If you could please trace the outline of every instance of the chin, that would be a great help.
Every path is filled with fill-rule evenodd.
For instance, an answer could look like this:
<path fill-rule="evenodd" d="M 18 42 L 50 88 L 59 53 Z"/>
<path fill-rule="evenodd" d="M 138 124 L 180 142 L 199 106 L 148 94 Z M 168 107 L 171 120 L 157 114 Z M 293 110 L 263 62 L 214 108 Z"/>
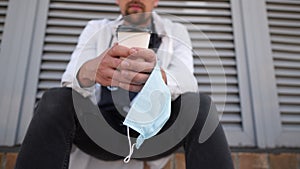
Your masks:
<path fill-rule="evenodd" d="M 141 13 L 138 12 L 134 13 L 129 13 L 128 15 L 128 12 L 124 18 L 124 20 L 125 20 L 130 23 L 132 24 L 139 25 L 147 23 L 151 17 L 149 16 L 151 15 L 145 15 L 147 14 L 143 12 Z"/>

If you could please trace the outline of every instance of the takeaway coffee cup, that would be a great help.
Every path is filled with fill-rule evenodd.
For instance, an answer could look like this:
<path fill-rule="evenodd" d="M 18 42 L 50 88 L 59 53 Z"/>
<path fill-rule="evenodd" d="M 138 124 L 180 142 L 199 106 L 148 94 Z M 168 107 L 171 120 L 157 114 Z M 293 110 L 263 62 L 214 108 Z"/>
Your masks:
<path fill-rule="evenodd" d="M 127 26 L 121 25 L 117 28 L 117 35 L 118 43 L 129 48 L 133 47 L 148 48 L 150 39 L 151 32 L 150 29 L 142 27 Z"/>
<path fill-rule="evenodd" d="M 150 39 L 151 32 L 150 29 L 142 27 L 127 26 L 121 25 L 117 28 L 116 32 L 117 34 L 117 38 L 119 45 L 125 46 L 129 48 L 136 47 L 144 48 L 148 48 Z M 118 87 L 110 86 L 107 87 L 107 88 L 112 91 L 118 90 Z M 144 60 L 140 58 L 136 60 L 140 60 L 142 61 Z"/>

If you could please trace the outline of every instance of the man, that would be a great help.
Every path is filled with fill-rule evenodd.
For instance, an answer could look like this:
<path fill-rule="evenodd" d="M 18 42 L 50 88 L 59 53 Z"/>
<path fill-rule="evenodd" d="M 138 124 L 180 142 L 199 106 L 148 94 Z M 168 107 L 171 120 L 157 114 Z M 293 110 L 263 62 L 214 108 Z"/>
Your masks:
<path fill-rule="evenodd" d="M 158 0 L 117 0 L 122 16 L 114 21 L 104 20 L 90 21 L 80 36 L 78 43 L 62 79 L 63 88 L 52 89 L 46 92 L 38 105 L 24 141 L 16 165 L 16 169 L 30 169 L 34 168 L 41 169 L 55 169 L 68 168 L 71 147 L 73 143 L 84 152 L 99 159 L 106 160 L 122 160 L 125 156 L 116 152 L 110 152 L 108 147 L 100 146 L 98 140 L 93 140 L 94 136 L 89 134 L 82 122 L 89 119 L 88 117 L 82 118 L 80 111 L 90 113 L 95 107 L 99 107 L 101 113 L 109 125 L 116 131 L 126 137 L 126 126 L 122 125 L 126 115 L 122 114 L 131 101 L 145 86 L 158 63 L 163 82 L 167 85 L 172 97 L 171 116 L 157 136 L 152 139 L 155 140 L 175 126 L 177 130 L 172 130 L 174 138 L 169 136 L 168 143 L 174 140 L 179 140 L 172 147 L 158 153 L 154 154 L 143 149 L 144 145 L 139 149 L 134 151 L 142 155 L 133 157 L 139 160 L 153 160 L 169 155 L 183 145 L 186 157 L 186 167 L 190 169 L 201 168 L 213 169 L 220 168 L 229 169 L 233 168 L 229 150 L 222 127 L 219 123 L 211 136 L 203 143 L 199 142 L 200 134 L 213 104 L 207 96 L 197 94 L 197 84 L 193 74 L 193 61 L 191 49 L 191 43 L 186 28 L 179 24 L 174 23 L 157 15 L 153 10 L 158 4 Z M 120 25 L 130 25 L 150 28 L 152 32 L 149 49 L 134 47 L 130 48 L 117 44 L 115 29 Z M 186 116 L 190 116 L 191 109 L 196 106 L 199 110 L 192 121 L 185 121 L 177 124 L 176 120 Z M 183 138 L 177 137 L 186 126 L 192 126 Z M 89 105 L 89 101 L 93 102 L 92 106 L 86 107 L 80 105 L 83 101 Z M 130 135 L 136 137 L 140 134 L 130 129 Z M 153 151 L 160 144 L 164 145 L 163 141 L 152 145 Z M 91 113 L 92 119 L 98 117 L 98 113 Z M 126 100 L 126 92 L 131 99 Z M 103 128 L 99 128 L 99 135 L 104 134 L 100 132 Z M 196 102 L 199 96 L 201 101 Z M 111 86 L 117 87 L 116 91 Z M 100 95 L 100 101 L 96 98 Z M 150 146 L 146 142 L 145 147 Z M 119 146 L 115 144 L 111 146 Z"/>

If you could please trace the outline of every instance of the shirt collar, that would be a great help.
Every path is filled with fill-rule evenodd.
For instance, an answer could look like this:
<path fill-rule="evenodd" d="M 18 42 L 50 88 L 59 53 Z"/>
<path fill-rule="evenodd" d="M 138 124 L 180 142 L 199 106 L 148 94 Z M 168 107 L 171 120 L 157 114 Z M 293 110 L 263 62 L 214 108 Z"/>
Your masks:
<path fill-rule="evenodd" d="M 156 33 L 159 35 L 167 35 L 168 31 L 168 30 L 165 25 L 162 18 L 154 11 L 152 13 L 152 17 L 155 28 Z M 121 15 L 119 15 L 116 19 L 111 22 L 110 26 L 111 26 L 112 33 L 115 37 L 116 33 L 116 30 L 119 25 L 123 24 L 123 22 L 124 22 L 122 18 L 124 17 Z"/>

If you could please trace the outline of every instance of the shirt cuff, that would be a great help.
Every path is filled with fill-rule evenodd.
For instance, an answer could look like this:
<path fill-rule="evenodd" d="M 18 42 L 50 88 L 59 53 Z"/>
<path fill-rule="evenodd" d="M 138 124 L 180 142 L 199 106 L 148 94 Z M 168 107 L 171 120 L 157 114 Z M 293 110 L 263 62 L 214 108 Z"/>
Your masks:
<path fill-rule="evenodd" d="M 177 82 L 176 83 L 176 79 L 175 79 L 167 73 L 166 72 L 167 81 L 167 85 L 170 91 L 171 95 L 171 100 L 173 101 L 179 97 L 179 95 L 183 94 L 180 92 L 180 88 Z"/>
<path fill-rule="evenodd" d="M 198 90 L 197 82 L 194 76 L 187 76 L 184 78 L 180 79 L 180 81 L 179 81 L 170 73 L 166 72 L 167 80 L 167 85 L 171 93 L 171 99 L 172 101 L 176 99 L 181 95 L 184 93 L 189 92 L 197 92 Z"/>

